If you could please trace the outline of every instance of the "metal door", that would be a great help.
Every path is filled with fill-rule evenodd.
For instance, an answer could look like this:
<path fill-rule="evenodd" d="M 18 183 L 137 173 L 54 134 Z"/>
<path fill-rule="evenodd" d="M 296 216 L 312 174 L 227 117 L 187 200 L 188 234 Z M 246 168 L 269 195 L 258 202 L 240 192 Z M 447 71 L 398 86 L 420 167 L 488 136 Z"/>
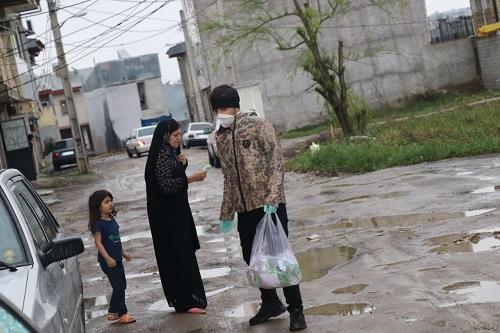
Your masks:
<path fill-rule="evenodd" d="M 37 172 L 36 171 L 32 145 L 28 139 L 28 135 L 24 118 L 17 119 L 1 122 L 1 129 L 4 145 L 7 162 L 8 167 L 17 169 L 29 180 L 36 180 L 37 176 Z"/>

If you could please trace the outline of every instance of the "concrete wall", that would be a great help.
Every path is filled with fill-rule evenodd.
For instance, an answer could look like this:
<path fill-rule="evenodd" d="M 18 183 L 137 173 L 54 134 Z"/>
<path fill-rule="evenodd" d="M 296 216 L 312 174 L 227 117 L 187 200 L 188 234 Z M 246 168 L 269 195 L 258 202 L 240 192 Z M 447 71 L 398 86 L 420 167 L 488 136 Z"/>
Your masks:
<path fill-rule="evenodd" d="M 60 129 L 70 128 L 69 117 L 67 114 L 63 114 L 61 107 L 61 101 L 65 100 L 64 93 L 59 95 L 53 95 L 52 98 L 53 105 L 57 119 L 58 124 Z M 74 100 L 79 122 L 81 125 L 89 123 L 87 110 L 83 95 L 81 92 L 73 92 Z"/>
<path fill-rule="evenodd" d="M 326 22 L 321 39 L 321 46 L 332 52 L 336 52 L 339 40 L 344 40 L 345 54 L 359 56 L 359 60 L 346 62 L 346 78 L 353 91 L 375 107 L 379 107 L 394 104 L 402 99 L 433 89 L 470 82 L 477 78 L 475 70 L 473 49 L 470 40 L 461 40 L 435 45 L 430 44 L 426 22 L 426 12 L 424 0 L 404 1 L 399 5 L 391 7 L 389 13 L 373 5 L 367 0 L 354 0 L 350 10 L 344 15 L 339 15 L 332 20 Z M 236 52 L 225 59 L 213 44 L 213 39 L 202 32 L 202 48 L 209 62 L 210 80 L 211 88 L 224 82 L 238 86 L 259 84 L 265 116 L 280 130 L 288 130 L 324 120 L 323 99 L 313 90 L 307 90 L 313 84 L 308 75 L 297 68 L 297 51 L 284 52 L 276 50 L 274 44 L 261 43 L 248 51 Z M 208 20 L 212 20 L 220 10 L 221 0 L 215 5 L 210 7 L 199 16 L 200 26 Z M 199 10 L 209 5 L 212 0 L 196 0 L 195 7 Z M 270 2 L 277 8 L 284 6 L 287 2 L 283 0 Z M 283 25 L 292 25 L 293 21 L 279 21 Z M 411 24 L 394 24 L 397 22 L 416 22 Z M 219 66 L 211 66 L 217 62 Z"/>
<path fill-rule="evenodd" d="M 146 104 L 148 108 L 142 111 L 142 118 L 145 119 L 156 118 L 160 116 L 169 114 L 165 101 L 163 86 L 160 77 L 155 79 L 144 80 L 145 90 Z"/>
<path fill-rule="evenodd" d="M 500 34 L 489 37 L 478 38 L 478 50 L 483 81 L 486 88 L 493 89 L 500 89 Z"/>
<path fill-rule="evenodd" d="M 136 83 L 129 84 L 97 89 L 91 92 L 84 93 L 84 98 L 87 109 L 92 111 L 88 113 L 89 119 L 89 125 L 94 145 L 94 150 L 96 154 L 102 154 L 115 149 L 119 149 L 122 142 L 130 136 L 132 129 L 141 126 L 141 110 Z"/>

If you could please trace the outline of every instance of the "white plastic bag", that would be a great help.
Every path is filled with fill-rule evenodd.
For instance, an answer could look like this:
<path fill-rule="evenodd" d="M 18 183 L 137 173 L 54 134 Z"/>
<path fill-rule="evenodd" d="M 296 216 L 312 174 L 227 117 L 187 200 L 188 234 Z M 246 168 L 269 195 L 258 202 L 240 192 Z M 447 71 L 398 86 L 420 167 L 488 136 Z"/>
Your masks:
<path fill-rule="evenodd" d="M 277 223 L 274 223 L 270 214 L 266 214 L 257 226 L 252 248 L 251 257 L 247 275 L 250 285 L 266 289 L 270 289 L 281 288 L 296 285 L 301 281 L 302 276 L 298 262 L 294 254 L 277 214 L 275 216 Z"/>

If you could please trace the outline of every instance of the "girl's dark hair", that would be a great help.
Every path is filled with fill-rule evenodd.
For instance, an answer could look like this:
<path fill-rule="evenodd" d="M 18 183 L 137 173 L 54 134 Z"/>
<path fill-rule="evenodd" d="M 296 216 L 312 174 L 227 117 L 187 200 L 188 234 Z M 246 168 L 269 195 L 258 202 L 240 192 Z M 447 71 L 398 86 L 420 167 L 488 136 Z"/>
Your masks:
<path fill-rule="evenodd" d="M 100 208 L 101 204 L 106 197 L 110 197 L 113 201 L 113 196 L 109 191 L 105 190 L 98 190 L 93 193 L 89 198 L 89 219 L 88 228 L 91 233 L 94 233 L 94 228 L 96 221 L 101 218 Z M 113 208 L 112 216 L 116 216 L 116 212 Z"/>

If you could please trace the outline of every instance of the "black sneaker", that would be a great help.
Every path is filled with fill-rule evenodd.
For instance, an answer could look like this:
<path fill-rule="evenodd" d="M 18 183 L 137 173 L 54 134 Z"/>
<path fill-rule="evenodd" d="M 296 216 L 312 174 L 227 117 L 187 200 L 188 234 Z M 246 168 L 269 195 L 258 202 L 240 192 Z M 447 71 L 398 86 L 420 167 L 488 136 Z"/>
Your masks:
<path fill-rule="evenodd" d="M 286 311 L 286 307 L 282 304 L 280 303 L 276 303 L 278 304 L 262 304 L 259 310 L 256 315 L 249 320 L 250 327 L 251 326 L 252 326 L 264 323 L 272 317 L 275 317 L 280 315 Z"/>
<path fill-rule="evenodd" d="M 304 315 L 302 311 L 297 311 L 295 312 L 291 312 L 290 315 L 290 331 L 296 331 L 305 329 L 307 326 Z"/>

